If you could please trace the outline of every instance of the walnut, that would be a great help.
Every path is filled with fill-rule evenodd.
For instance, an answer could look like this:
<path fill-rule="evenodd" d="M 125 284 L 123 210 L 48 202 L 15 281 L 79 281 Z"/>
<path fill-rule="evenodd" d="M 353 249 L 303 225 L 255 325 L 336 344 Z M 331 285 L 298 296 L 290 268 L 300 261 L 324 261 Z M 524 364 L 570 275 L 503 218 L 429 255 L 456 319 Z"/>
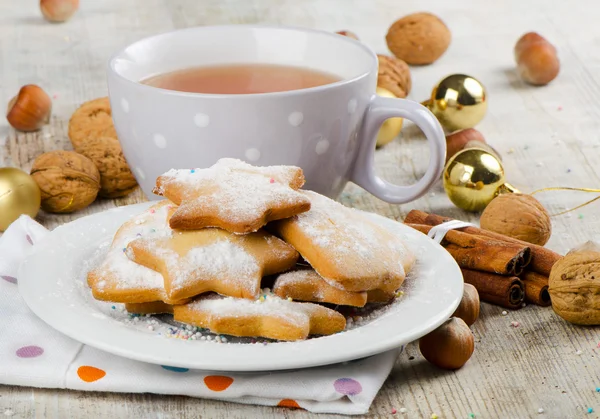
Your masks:
<path fill-rule="evenodd" d="M 92 161 L 83 155 L 70 151 L 55 151 L 42 154 L 35 159 L 31 170 L 31 174 L 41 190 L 41 206 L 45 211 L 55 213 L 70 213 L 85 208 L 95 200 L 100 188 L 100 174 Z"/>
<path fill-rule="evenodd" d="M 515 193 L 502 194 L 492 200 L 482 213 L 480 221 L 481 228 L 534 244 L 542 246 L 546 244 L 551 235 L 551 223 L 549 214 L 539 201 L 530 195 Z"/>
<path fill-rule="evenodd" d="M 391 52 L 397 57 L 405 61 L 409 64 L 421 65 L 430 64 L 437 60 L 447 49 L 451 40 L 451 33 L 445 24 L 436 16 L 429 13 L 416 13 L 404 17 L 398 20 L 391 25 L 386 36 L 387 45 Z"/>
<path fill-rule="evenodd" d="M 100 182 L 101 188 L 99 194 L 102 197 L 113 198 L 125 196 L 133 191 L 137 185 L 136 180 L 131 171 L 124 157 L 119 141 L 111 137 L 97 137 L 88 139 L 77 148 L 78 152 L 92 160 L 99 170 L 101 178 Z"/>
<path fill-rule="evenodd" d="M 404 98 L 410 93 L 411 87 L 411 76 L 409 67 L 404 61 L 394 57 L 378 54 L 378 76 L 377 85 L 388 90 L 389 91 L 399 98 Z"/>
<path fill-rule="evenodd" d="M 549 291 L 554 311 L 565 320 L 575 324 L 584 325 L 600 325 L 600 250 L 597 245 L 592 245 L 573 250 L 554 264 L 549 277 Z"/>

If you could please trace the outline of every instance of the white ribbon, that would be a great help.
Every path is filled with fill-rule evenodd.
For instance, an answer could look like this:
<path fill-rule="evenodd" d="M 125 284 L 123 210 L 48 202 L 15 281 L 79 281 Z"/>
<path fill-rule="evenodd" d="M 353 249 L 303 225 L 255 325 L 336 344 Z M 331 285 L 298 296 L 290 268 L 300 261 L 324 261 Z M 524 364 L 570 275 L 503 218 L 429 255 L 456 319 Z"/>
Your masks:
<path fill-rule="evenodd" d="M 427 235 L 431 238 L 438 243 L 441 243 L 448 231 L 465 227 L 472 226 L 477 227 L 473 224 L 457 220 L 453 220 L 434 226 L 433 226 Z"/>

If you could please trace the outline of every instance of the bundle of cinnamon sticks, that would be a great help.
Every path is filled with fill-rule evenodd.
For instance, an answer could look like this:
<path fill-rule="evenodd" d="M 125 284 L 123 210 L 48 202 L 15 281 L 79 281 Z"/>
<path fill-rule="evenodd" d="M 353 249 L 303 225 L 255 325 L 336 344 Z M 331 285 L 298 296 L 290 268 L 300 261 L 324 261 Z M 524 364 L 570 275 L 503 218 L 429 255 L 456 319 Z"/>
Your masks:
<path fill-rule="evenodd" d="M 456 260 L 462 271 L 464 280 L 477 288 L 481 300 L 507 308 L 518 309 L 526 302 L 542 306 L 550 306 L 550 296 L 548 292 L 548 277 L 553 264 L 562 256 L 544 247 L 528 243 L 497 233 L 470 226 L 447 232 L 441 244 Z M 409 226 L 426 234 L 435 226 L 453 219 L 416 210 L 411 210 L 403 222 Z"/>

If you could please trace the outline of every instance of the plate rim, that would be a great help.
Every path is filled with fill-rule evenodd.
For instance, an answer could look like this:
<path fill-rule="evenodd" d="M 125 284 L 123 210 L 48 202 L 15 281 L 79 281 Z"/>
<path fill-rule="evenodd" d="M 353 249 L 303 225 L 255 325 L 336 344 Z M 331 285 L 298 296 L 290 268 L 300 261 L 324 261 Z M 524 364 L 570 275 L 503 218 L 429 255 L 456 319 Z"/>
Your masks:
<path fill-rule="evenodd" d="M 43 254 L 44 244 L 60 235 L 62 231 L 72 229 L 92 218 L 104 217 L 113 212 L 130 211 L 134 215 L 142 211 L 157 202 L 151 201 L 114 208 L 85 216 L 57 227 L 44 237 L 25 258 L 18 271 L 18 287 L 22 298 L 35 315 L 55 330 L 76 341 L 115 355 L 152 364 L 197 369 L 208 371 L 236 372 L 279 371 L 308 368 L 329 365 L 364 358 L 395 349 L 399 349 L 432 331 L 449 318 L 459 305 L 464 284 L 460 280 L 460 295 L 454 295 L 452 303 L 442 309 L 430 320 L 426 326 L 420 327 L 410 333 L 405 332 L 402 339 L 388 339 L 387 341 L 339 354 L 332 351 L 321 353 L 318 360 L 308 360 L 303 357 L 290 356 L 288 362 L 258 368 L 247 364 L 237 364 L 232 368 L 212 367 L 205 362 L 194 363 L 182 362 L 167 355 L 161 359 L 157 359 L 155 354 L 135 352 L 124 346 L 116 346 L 112 343 L 96 339 L 78 331 L 79 326 L 75 327 L 69 321 L 62 323 L 37 305 L 29 291 L 28 272 L 36 258 Z M 282 342 L 266 345 L 248 345 L 243 348 L 251 355 L 259 349 L 265 352 L 261 354 L 268 358 L 269 346 L 297 345 L 301 343 L 327 339 L 345 340 L 339 336 L 369 327 L 368 324 L 343 333 L 300 342 Z M 460 269 L 452 257 L 438 244 L 432 240 L 423 241 L 440 252 L 440 256 L 450 262 L 457 275 L 452 275 L 447 271 L 443 275 L 462 279 Z M 410 234 L 416 233 L 425 235 L 393 219 L 378 214 L 359 210 L 372 219 L 401 225 Z M 134 329 L 122 329 L 138 334 L 140 339 L 146 335 Z M 176 344 L 176 339 L 158 338 L 164 341 Z"/>

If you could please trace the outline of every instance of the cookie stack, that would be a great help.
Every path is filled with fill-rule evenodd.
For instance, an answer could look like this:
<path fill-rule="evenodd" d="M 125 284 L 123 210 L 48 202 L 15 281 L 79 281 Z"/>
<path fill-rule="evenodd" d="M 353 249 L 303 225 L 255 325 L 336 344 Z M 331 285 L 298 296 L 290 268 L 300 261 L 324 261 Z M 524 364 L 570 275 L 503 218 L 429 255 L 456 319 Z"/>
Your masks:
<path fill-rule="evenodd" d="M 345 317 L 330 306 L 335 305 L 361 307 L 370 302 L 383 303 L 391 301 L 414 262 L 414 257 L 399 239 L 372 222 L 361 213 L 313 192 L 300 190 L 305 181 L 300 168 L 289 166 L 255 167 L 236 159 L 222 159 L 209 169 L 171 170 L 157 178 L 155 193 L 167 198 L 120 226 L 105 260 L 88 274 L 88 283 L 96 299 L 126 304 L 127 311 L 140 314 L 171 313 L 176 321 L 208 329 L 214 333 L 248 337 L 262 337 L 280 340 L 300 340 L 312 335 L 329 335 L 345 329 Z M 263 288 L 268 279 L 276 277 L 271 289 Z"/>

